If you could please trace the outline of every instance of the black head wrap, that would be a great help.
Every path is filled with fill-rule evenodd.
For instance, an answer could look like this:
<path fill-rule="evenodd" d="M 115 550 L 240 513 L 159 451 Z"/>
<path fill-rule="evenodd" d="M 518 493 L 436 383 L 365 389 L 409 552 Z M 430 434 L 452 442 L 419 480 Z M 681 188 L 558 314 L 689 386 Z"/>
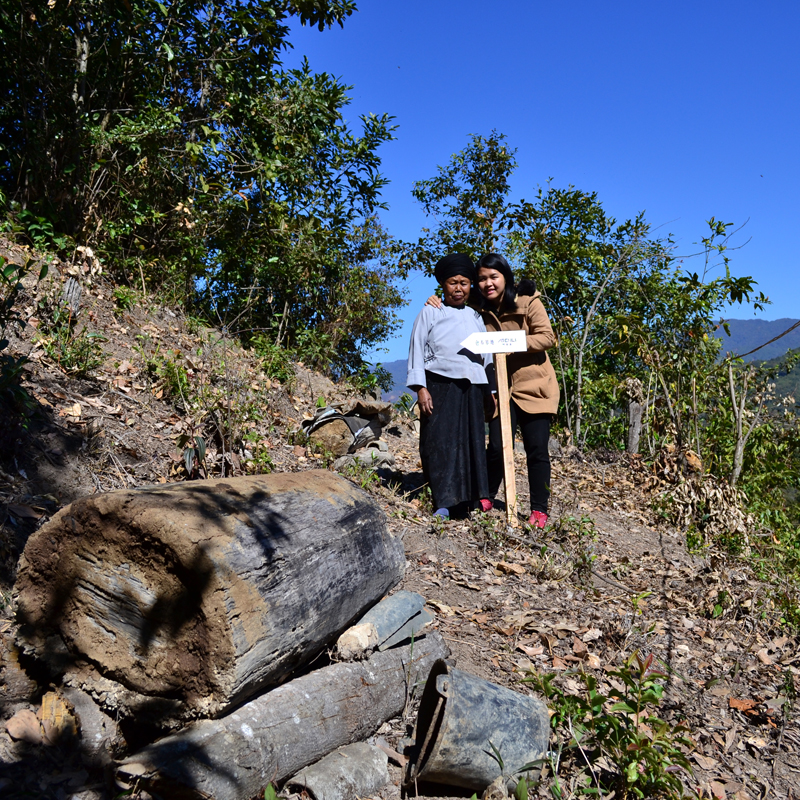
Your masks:
<path fill-rule="evenodd" d="M 434 275 L 438 283 L 442 286 L 448 278 L 455 276 L 463 276 L 467 278 L 475 285 L 476 279 L 476 271 L 473 262 L 466 254 L 454 253 L 443 257 L 437 263 L 434 270 Z"/>

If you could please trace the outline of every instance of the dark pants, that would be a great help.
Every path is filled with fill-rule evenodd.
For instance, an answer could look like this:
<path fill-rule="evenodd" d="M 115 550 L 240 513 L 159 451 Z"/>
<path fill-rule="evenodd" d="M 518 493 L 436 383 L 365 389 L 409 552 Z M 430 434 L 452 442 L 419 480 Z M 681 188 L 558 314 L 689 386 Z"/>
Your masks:
<path fill-rule="evenodd" d="M 530 414 L 520 409 L 512 399 L 510 405 L 511 427 L 514 434 L 519 424 L 526 456 L 531 506 L 531 511 L 540 511 L 547 514 L 550 490 L 551 470 L 548 448 L 551 414 Z M 500 420 L 499 415 L 489 424 L 489 442 L 486 453 L 488 472 L 490 497 L 494 498 L 503 479 L 503 461 Z"/>

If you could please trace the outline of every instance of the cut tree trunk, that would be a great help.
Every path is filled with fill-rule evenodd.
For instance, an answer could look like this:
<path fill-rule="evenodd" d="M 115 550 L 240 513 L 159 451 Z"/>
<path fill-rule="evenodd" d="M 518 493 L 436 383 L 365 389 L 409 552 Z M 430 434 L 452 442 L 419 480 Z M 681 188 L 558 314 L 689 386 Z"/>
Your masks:
<path fill-rule="evenodd" d="M 629 424 L 628 431 L 627 452 L 633 455 L 638 454 L 640 438 L 642 426 L 642 418 L 643 408 L 642 404 L 635 400 L 629 401 Z"/>
<path fill-rule="evenodd" d="M 147 747 L 125 760 L 117 770 L 118 786 L 144 788 L 156 795 L 180 800 L 212 797 L 216 800 L 245 800 L 259 794 L 270 781 L 280 782 L 340 746 L 362 740 L 374 733 L 383 722 L 402 713 L 414 685 L 423 684 L 435 661 L 450 654 L 440 634 L 434 632 L 404 647 L 377 653 L 365 662 L 336 664 L 309 673 L 263 695 L 219 720 L 202 720 Z"/>
<path fill-rule="evenodd" d="M 21 560 L 16 587 L 21 646 L 73 685 L 91 692 L 110 710 L 141 722 L 169 726 L 186 719 L 219 715 L 264 688 L 281 682 L 298 666 L 311 660 L 401 579 L 405 562 L 402 543 L 387 532 L 383 513 L 367 494 L 338 475 L 320 471 L 195 482 L 90 496 L 66 507 L 29 539 Z"/>

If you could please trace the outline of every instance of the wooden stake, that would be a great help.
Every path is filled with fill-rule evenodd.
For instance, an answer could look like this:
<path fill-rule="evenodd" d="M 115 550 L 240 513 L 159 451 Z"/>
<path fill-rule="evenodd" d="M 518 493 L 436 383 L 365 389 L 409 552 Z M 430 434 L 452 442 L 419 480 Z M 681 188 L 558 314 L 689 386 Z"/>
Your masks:
<path fill-rule="evenodd" d="M 496 374 L 501 431 L 501 442 L 502 442 L 507 522 L 513 527 L 518 527 L 517 510 L 517 500 L 513 446 L 513 432 L 511 427 L 510 406 L 510 399 L 506 359 L 507 353 L 496 353 L 494 357 Z"/>

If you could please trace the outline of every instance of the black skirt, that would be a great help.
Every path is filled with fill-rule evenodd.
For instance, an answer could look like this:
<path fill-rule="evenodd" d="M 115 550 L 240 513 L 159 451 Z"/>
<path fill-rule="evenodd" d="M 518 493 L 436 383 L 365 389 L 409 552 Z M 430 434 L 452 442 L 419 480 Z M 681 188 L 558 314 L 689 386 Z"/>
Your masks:
<path fill-rule="evenodd" d="M 426 371 L 427 388 L 432 397 L 433 411 L 429 417 L 422 416 L 420 428 L 420 453 L 424 474 L 432 492 L 434 509 L 455 507 L 462 503 L 469 503 L 488 497 L 488 482 L 485 449 L 485 435 L 483 401 L 485 386 L 475 385 L 464 379 L 451 379 Z"/>

